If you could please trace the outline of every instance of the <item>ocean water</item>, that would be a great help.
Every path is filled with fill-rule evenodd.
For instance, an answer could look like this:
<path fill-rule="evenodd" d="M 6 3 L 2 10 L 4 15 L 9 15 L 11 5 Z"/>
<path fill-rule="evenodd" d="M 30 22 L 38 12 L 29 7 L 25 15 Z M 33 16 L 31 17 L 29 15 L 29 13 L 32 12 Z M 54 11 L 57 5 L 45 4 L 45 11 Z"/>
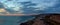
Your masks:
<path fill-rule="evenodd" d="M 0 23 L 0 25 L 19 25 L 20 23 L 27 22 L 29 20 L 35 19 L 34 18 L 33 16 L 0 16 L 0 21 L 3 21 L 1 22 Z"/>

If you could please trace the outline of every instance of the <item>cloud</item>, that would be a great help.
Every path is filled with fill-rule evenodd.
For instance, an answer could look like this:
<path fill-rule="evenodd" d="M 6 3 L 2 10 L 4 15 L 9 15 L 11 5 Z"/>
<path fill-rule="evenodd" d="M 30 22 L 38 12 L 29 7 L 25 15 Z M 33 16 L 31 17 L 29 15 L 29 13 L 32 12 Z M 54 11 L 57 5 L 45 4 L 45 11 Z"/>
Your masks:
<path fill-rule="evenodd" d="M 53 7 L 57 4 L 55 3 L 58 3 L 58 0 L 37 0 L 33 2 L 37 2 L 38 4 L 37 6 L 38 8 L 36 9 L 40 10 L 38 9 L 42 10 L 49 9 L 48 7 Z M 40 2 L 38 2 L 38 1 L 39 1 Z"/>
<path fill-rule="evenodd" d="M 14 0 L 10 1 L 6 0 L 0 0 L 0 2 L 2 2 L 5 6 L 6 9 L 8 9 L 21 12 L 22 11 L 23 12 L 24 11 L 25 12 L 24 10 L 20 10 L 23 8 L 20 7 L 23 7 L 24 9 L 28 10 L 32 13 L 31 11 L 37 12 L 38 10 L 41 11 L 41 10 L 44 11 L 45 9 L 49 9 L 49 7 L 53 7 L 58 4 L 56 3 L 59 3 L 58 0 Z M 23 5 L 22 6 L 20 2 L 24 2 L 27 1 L 25 2 L 31 1 L 32 3 L 36 3 L 38 5 L 34 6 L 36 8 L 34 9 L 31 8 L 29 9 L 24 8 Z M 26 13 L 27 12 L 28 12 L 27 10 Z M 40 13 L 40 12 L 39 11 L 39 13 Z"/>

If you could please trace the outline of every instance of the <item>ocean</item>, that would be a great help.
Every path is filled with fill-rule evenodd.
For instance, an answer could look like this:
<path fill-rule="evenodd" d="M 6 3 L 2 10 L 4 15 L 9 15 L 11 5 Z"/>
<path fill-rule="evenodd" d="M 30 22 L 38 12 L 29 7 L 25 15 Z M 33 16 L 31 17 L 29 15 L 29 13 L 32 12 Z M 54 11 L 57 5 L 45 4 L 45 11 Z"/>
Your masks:
<path fill-rule="evenodd" d="M 31 20 L 35 18 L 36 17 L 30 16 L 0 16 L 0 22 L 1 20 L 0 25 L 19 25 L 20 23 L 27 22 L 29 20 Z"/>

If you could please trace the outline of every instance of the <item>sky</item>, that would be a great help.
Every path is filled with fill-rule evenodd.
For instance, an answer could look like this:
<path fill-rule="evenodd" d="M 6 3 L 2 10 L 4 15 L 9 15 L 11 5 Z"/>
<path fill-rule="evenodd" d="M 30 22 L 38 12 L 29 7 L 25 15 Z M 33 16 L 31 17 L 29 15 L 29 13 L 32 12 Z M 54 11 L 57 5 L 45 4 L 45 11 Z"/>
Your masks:
<path fill-rule="evenodd" d="M 0 0 L 0 1 L 4 5 L 5 9 L 11 10 L 10 11 L 12 12 L 18 11 L 19 13 L 29 14 L 29 13 L 32 14 L 35 13 L 37 14 L 40 13 L 41 10 L 43 14 L 44 12 L 50 12 L 50 11 L 52 12 L 55 11 L 55 10 L 57 8 L 56 6 L 59 4 L 60 1 L 59 0 Z M 23 7 L 23 5 L 21 4 L 21 2 L 28 2 L 31 1 L 32 3 L 38 4 L 35 6 L 34 7 L 36 7 L 36 9 L 35 8 L 32 8 L 34 10 L 28 9 L 24 11 L 24 10 L 23 11 L 21 7 L 23 7 L 23 8 L 26 9 L 26 8 Z M 13 11 L 11 11 L 12 9 Z M 50 9 L 52 9 L 50 10 Z M 25 12 L 25 11 L 27 11 Z M 35 11 L 33 12 L 33 11 Z M 19 2 L 20 2 L 20 3 Z M 32 6 L 31 6 L 32 7 Z M 56 7 L 56 8 L 55 8 Z M 49 10 L 49 11 L 48 11 Z M 52 11 L 51 10 L 52 10 Z M 37 12 L 38 11 L 38 12 Z M 28 12 L 28 13 L 27 13 Z"/>

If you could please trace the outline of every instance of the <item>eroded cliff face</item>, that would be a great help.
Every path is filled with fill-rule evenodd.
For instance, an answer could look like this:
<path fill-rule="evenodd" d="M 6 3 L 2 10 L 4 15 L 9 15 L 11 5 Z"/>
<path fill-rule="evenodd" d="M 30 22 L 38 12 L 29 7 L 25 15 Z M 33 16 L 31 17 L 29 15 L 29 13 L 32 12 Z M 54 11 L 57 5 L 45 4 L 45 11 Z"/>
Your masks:
<path fill-rule="evenodd" d="M 43 19 L 42 21 L 40 17 L 43 15 L 38 15 L 34 17 L 36 18 L 35 19 L 27 21 L 27 22 L 19 24 L 22 25 L 44 25 Z M 45 15 L 44 14 L 44 16 L 45 16 Z"/>
<path fill-rule="evenodd" d="M 43 21 L 39 19 L 35 19 L 37 20 L 32 20 L 25 23 L 20 24 L 22 25 L 44 25 Z"/>
<path fill-rule="evenodd" d="M 44 15 L 37 15 L 35 19 L 27 21 L 27 22 L 21 24 L 19 25 L 24 25 L 22 24 L 27 25 L 60 25 L 60 14 L 44 14 L 46 15 L 42 14 Z M 39 18 L 42 16 L 45 16 L 44 19 Z"/>
<path fill-rule="evenodd" d="M 51 14 L 46 16 L 44 22 L 45 20 L 45 24 L 46 23 L 49 25 L 60 25 L 60 14 Z"/>

